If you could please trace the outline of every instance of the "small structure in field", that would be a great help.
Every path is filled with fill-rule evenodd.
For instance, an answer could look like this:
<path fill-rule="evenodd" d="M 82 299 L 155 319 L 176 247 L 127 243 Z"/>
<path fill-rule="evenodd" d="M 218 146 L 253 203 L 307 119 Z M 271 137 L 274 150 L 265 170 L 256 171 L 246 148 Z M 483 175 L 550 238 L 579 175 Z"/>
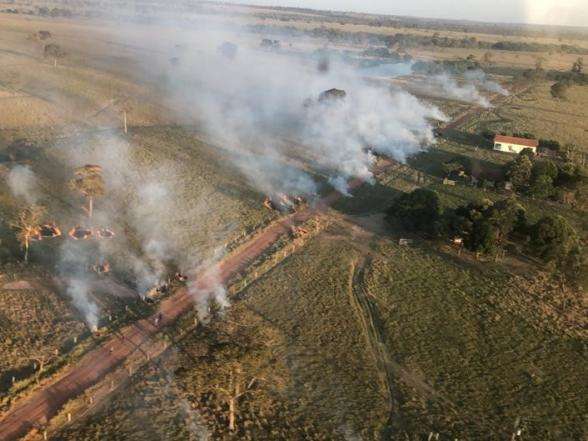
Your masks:
<path fill-rule="evenodd" d="M 461 247 L 463 244 L 463 238 L 459 237 L 453 237 L 451 241 L 452 245 L 459 247 Z"/>
<path fill-rule="evenodd" d="M 512 182 L 508 181 L 507 181 L 505 182 L 504 183 L 504 190 L 508 191 L 512 191 L 513 190 L 513 186 Z"/>
<path fill-rule="evenodd" d="M 400 247 L 401 246 L 408 246 L 412 244 L 413 242 L 413 240 L 412 239 L 404 238 L 400 238 L 398 243 Z"/>
<path fill-rule="evenodd" d="M 454 186 L 456 185 L 456 181 L 446 178 L 444 178 L 443 181 L 443 185 Z"/>
<path fill-rule="evenodd" d="M 528 149 L 532 150 L 534 154 L 537 154 L 537 149 L 540 142 L 536 139 L 531 139 L 500 135 L 495 135 L 494 140 L 494 145 L 493 150 L 499 151 L 518 154 L 524 150 Z"/>

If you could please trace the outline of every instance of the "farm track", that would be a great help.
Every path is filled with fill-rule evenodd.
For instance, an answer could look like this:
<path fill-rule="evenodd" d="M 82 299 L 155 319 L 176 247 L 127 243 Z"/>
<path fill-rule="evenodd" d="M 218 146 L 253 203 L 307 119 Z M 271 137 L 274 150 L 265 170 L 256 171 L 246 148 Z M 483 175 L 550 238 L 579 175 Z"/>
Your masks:
<path fill-rule="evenodd" d="M 351 304 L 359 322 L 370 352 L 375 362 L 382 388 L 385 392 L 388 398 L 387 402 L 388 406 L 387 411 L 388 417 L 383 431 L 384 439 L 397 432 L 401 424 L 400 404 L 403 400 L 402 396 L 395 384 L 395 374 L 392 368 L 392 361 L 386 346 L 386 339 L 377 306 L 369 299 L 364 280 L 366 268 L 370 265 L 371 257 L 364 257 L 358 262 L 352 262 L 349 280 L 349 295 Z"/>

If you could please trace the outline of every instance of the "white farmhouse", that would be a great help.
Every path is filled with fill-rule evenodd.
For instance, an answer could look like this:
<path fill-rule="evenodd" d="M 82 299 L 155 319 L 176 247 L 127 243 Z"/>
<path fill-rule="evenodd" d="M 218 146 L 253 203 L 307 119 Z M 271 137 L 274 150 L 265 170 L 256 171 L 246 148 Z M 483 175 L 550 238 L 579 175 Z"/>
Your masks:
<path fill-rule="evenodd" d="M 525 149 L 530 149 L 536 154 L 539 140 L 499 135 L 495 135 L 494 140 L 494 150 L 511 153 L 519 153 Z"/>

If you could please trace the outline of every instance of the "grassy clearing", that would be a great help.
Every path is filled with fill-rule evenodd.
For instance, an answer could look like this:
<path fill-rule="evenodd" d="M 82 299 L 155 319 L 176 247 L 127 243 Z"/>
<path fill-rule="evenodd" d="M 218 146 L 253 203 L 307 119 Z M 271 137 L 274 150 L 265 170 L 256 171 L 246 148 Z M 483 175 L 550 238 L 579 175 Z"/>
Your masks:
<path fill-rule="evenodd" d="M 529 311 L 513 305 L 509 274 L 491 269 L 470 267 L 425 249 L 400 248 L 383 243 L 378 249 L 379 254 L 368 271 L 367 290 L 387 307 L 382 309 L 389 350 L 395 360 L 403 365 L 412 379 L 422 380 L 434 388 L 435 392 L 419 391 L 408 381 L 402 386 L 407 398 L 403 410 L 408 432 L 424 434 L 429 430 L 439 432 L 446 437 L 465 439 L 493 439 L 510 435 L 515 419 L 521 417 L 527 435 L 534 439 L 582 439 L 585 434 L 582 413 L 587 404 L 582 378 L 585 367 L 585 340 L 554 333 L 530 322 Z"/>
<path fill-rule="evenodd" d="M 273 271 L 245 291 L 245 304 L 256 311 L 285 335 L 287 355 L 295 384 L 301 385 L 295 392 L 306 404 L 306 412 L 319 416 L 327 427 L 346 428 L 369 438 L 379 431 L 386 416 L 382 414 L 385 404 L 375 370 L 374 361 L 366 350 L 365 341 L 351 302 L 348 284 L 352 261 L 358 258 L 358 253 L 345 241 L 332 239 L 327 235 L 320 235 L 304 249 L 293 255 Z"/>

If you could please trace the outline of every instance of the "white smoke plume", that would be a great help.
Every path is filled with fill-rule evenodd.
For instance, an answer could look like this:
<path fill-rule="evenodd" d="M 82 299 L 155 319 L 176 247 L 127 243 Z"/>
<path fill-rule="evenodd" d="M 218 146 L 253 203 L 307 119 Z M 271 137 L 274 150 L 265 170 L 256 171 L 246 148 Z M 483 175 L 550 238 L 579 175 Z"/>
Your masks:
<path fill-rule="evenodd" d="M 67 279 L 66 292 L 71 299 L 74 306 L 83 316 L 86 323 L 91 330 L 95 330 L 98 328 L 99 312 L 98 306 L 89 298 L 89 286 L 87 281 L 82 278 L 70 278 L 72 279 Z"/>
<path fill-rule="evenodd" d="M 26 201 L 30 205 L 35 204 L 39 197 L 39 190 L 37 177 L 28 165 L 15 165 L 10 171 L 7 178 L 8 185 L 13 195 Z"/>
<path fill-rule="evenodd" d="M 221 279 L 220 268 L 217 262 L 221 260 L 222 253 L 220 249 L 215 252 L 215 256 L 212 260 L 204 261 L 193 273 L 197 276 L 189 281 L 188 290 L 194 301 L 199 320 L 206 321 L 209 317 L 210 312 L 209 307 L 211 299 L 220 307 L 221 311 L 230 306 L 225 287 Z"/>
<path fill-rule="evenodd" d="M 379 87 L 363 79 L 363 73 L 347 65 L 333 62 L 329 72 L 318 72 L 313 62 L 279 53 L 257 50 L 255 44 L 241 44 L 242 38 L 229 31 L 216 29 L 209 33 L 205 31 L 190 43 L 194 50 L 183 52 L 180 66 L 175 69 L 166 68 L 169 103 L 183 120 L 190 119 L 204 125 L 215 140 L 230 150 L 237 165 L 261 191 L 268 193 L 267 184 L 271 184 L 271 193 L 293 191 L 304 194 L 315 190 L 309 185 L 310 175 L 317 173 L 324 174 L 327 178 L 358 177 L 368 180 L 372 177 L 370 169 L 372 159 L 365 147 L 371 147 L 402 161 L 433 142 L 430 120 L 444 117 L 437 109 L 421 102 L 406 92 Z M 331 106 L 317 104 L 316 99 L 321 92 L 334 87 L 347 91 L 347 99 Z M 239 42 L 239 50 L 234 58 L 224 56 L 217 48 L 224 40 Z M 287 173 L 284 164 L 292 163 L 292 159 L 312 161 L 312 166 L 296 170 L 299 176 L 292 180 L 292 173 Z M 295 141 L 298 147 L 296 156 L 290 146 L 284 139 Z M 286 177 L 283 182 L 264 178 L 276 174 Z M 309 98 L 314 99 L 314 104 L 303 106 Z M 149 62 L 150 70 L 158 63 Z"/>
<path fill-rule="evenodd" d="M 432 85 L 434 89 L 440 89 L 444 96 L 453 99 L 470 103 L 474 103 L 482 107 L 487 108 L 491 107 L 491 103 L 486 97 L 481 94 L 474 84 L 468 82 L 460 84 L 452 77 L 445 73 L 431 77 Z"/>
<path fill-rule="evenodd" d="M 507 90 L 498 83 L 489 79 L 486 73 L 479 69 L 477 70 L 468 71 L 463 75 L 466 79 L 472 82 L 476 85 L 481 89 L 494 93 L 501 94 L 499 95 L 507 96 L 511 93 Z"/>
<path fill-rule="evenodd" d="M 58 267 L 62 282 L 65 284 L 65 292 L 71 299 L 74 306 L 83 317 L 85 322 L 91 330 L 97 329 L 99 320 L 99 308 L 95 301 L 91 298 L 91 290 L 87 270 L 90 265 L 90 254 L 85 251 L 82 244 L 78 244 L 68 240 L 63 242 L 59 251 L 59 258 Z"/>

